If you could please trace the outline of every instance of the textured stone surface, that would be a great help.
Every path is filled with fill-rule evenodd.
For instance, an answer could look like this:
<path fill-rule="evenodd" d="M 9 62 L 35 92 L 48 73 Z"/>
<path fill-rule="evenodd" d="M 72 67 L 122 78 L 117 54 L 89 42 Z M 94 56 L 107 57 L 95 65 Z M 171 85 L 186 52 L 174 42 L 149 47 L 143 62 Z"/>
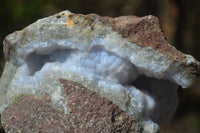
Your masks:
<path fill-rule="evenodd" d="M 82 133 L 108 133 L 123 132 L 138 133 L 142 131 L 141 127 L 135 125 L 135 120 L 120 109 L 109 100 L 100 96 L 99 95 L 76 82 L 71 81 L 63 79 L 60 80 L 64 87 L 65 92 L 68 96 L 66 100 L 67 100 L 67 105 L 70 113 L 66 115 L 61 111 L 54 109 L 51 104 L 51 100 L 48 94 L 44 95 L 46 96 L 39 97 L 31 95 L 27 96 L 21 96 L 17 102 L 10 106 L 5 109 L 3 113 L 3 125 L 7 133 L 8 132 L 24 132 L 22 133 L 30 132 L 59 132 Z"/>
<path fill-rule="evenodd" d="M 95 14 L 90 14 L 91 17 L 97 19 L 102 22 L 107 24 L 112 27 L 112 29 L 120 34 L 125 38 L 127 38 L 132 42 L 138 45 L 151 47 L 166 55 L 169 58 L 173 60 L 185 62 L 186 56 L 181 52 L 177 50 L 167 42 L 165 37 L 160 27 L 158 18 L 155 17 L 150 15 L 148 16 L 143 17 L 129 16 L 123 16 L 115 18 L 106 17 L 102 17 Z"/>
<path fill-rule="evenodd" d="M 7 36 L 4 41 L 4 53 L 7 61 L 0 82 L 0 113 L 2 114 L 4 126 L 7 131 L 16 128 L 11 126 L 12 120 L 10 116 L 14 115 L 18 119 L 27 118 L 27 121 L 32 121 L 32 116 L 26 116 L 23 112 L 31 111 L 31 105 L 38 106 L 40 102 L 44 108 L 48 113 L 49 119 L 58 116 L 64 121 L 72 125 L 68 127 L 74 131 L 78 131 L 80 127 L 79 123 L 70 123 L 65 117 L 78 121 L 84 124 L 84 131 L 92 124 L 97 125 L 102 128 L 94 129 L 103 132 L 105 128 L 108 132 L 132 130 L 141 132 L 154 133 L 158 131 L 159 127 L 168 122 L 173 115 L 178 104 L 177 89 L 179 85 L 183 88 L 200 87 L 200 63 L 191 56 L 181 52 L 167 42 L 160 28 L 159 22 L 157 18 L 153 16 L 138 17 L 132 16 L 123 16 L 115 18 L 106 17 L 102 17 L 95 14 L 84 15 L 71 13 L 67 10 L 62 12 L 39 20 L 20 31 L 17 31 Z M 21 113 L 21 117 L 17 116 L 11 109 L 16 107 Z M 39 115 L 41 112 L 37 114 L 37 107 L 33 115 Z M 61 81 L 64 85 L 64 87 L 60 84 L 60 79 L 66 79 Z M 105 104 L 105 108 L 101 107 L 100 104 Z M 19 110 L 21 105 L 26 108 Z M 103 123 L 108 120 L 108 125 Z M 19 104 L 15 103 L 22 100 Z M 22 99 L 18 98 L 23 95 Z M 36 123 L 39 119 L 35 119 Z M 55 123 L 59 121 L 53 120 Z M 46 130 L 49 129 L 48 124 Z"/>

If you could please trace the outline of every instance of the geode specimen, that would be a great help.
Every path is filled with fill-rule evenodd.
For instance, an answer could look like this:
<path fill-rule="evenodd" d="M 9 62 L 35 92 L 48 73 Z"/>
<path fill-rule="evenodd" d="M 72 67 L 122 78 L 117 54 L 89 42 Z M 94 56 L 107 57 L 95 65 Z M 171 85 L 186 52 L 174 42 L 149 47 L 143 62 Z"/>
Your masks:
<path fill-rule="evenodd" d="M 7 61 L 0 82 L 0 112 L 2 116 L 2 122 L 3 126 L 7 132 L 136 132 L 158 132 L 160 126 L 168 122 L 175 111 L 178 103 L 177 92 L 178 85 L 183 88 L 194 87 L 199 87 L 200 83 L 200 63 L 191 56 L 184 54 L 176 49 L 167 42 L 160 28 L 159 23 L 157 18 L 153 16 L 146 16 L 141 18 L 133 16 L 124 16 L 115 18 L 103 17 L 93 14 L 86 15 L 74 14 L 68 11 L 64 11 L 55 15 L 40 20 L 30 25 L 21 31 L 16 31 L 5 38 L 4 43 L 4 54 Z"/>

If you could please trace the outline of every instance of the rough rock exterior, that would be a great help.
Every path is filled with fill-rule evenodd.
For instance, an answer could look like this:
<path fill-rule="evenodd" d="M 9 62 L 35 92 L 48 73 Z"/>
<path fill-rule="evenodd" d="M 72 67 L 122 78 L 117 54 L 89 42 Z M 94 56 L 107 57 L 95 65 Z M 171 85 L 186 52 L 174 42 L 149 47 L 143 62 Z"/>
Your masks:
<path fill-rule="evenodd" d="M 138 17 L 132 16 L 124 16 L 115 18 L 103 17 L 93 14 L 86 15 L 74 14 L 68 11 L 62 12 L 40 20 L 30 25 L 21 31 L 17 31 L 7 36 L 4 41 L 4 53 L 7 61 L 0 82 L 0 110 L 3 126 L 7 132 L 109 132 L 136 132 L 155 133 L 159 131 L 159 127 L 168 122 L 173 115 L 178 104 L 177 89 L 179 85 L 183 88 L 200 86 L 200 63 L 191 56 L 183 53 L 177 50 L 167 42 L 160 28 L 158 19 L 153 16 Z"/>
<path fill-rule="evenodd" d="M 138 130 L 137 127 L 135 129 L 135 120 L 120 109 L 109 100 L 102 97 L 98 95 L 94 92 L 86 88 L 80 84 L 72 81 L 62 79 L 60 80 L 64 87 L 65 92 L 68 96 L 67 101 L 67 106 L 69 110 L 69 114 L 66 115 L 61 111 L 54 109 L 51 104 L 51 100 L 48 94 L 42 97 L 33 96 L 33 95 L 19 97 L 19 100 L 11 106 L 6 108 L 3 114 L 3 125 L 7 133 L 8 132 L 21 132 L 25 133 L 32 132 L 49 132 L 47 133 L 55 132 L 84 133 L 100 133 L 123 132 L 132 132 L 139 133 L 142 129 Z"/>
<path fill-rule="evenodd" d="M 167 57 L 177 61 L 185 61 L 186 56 L 184 54 L 177 50 L 167 42 L 165 37 L 161 30 L 160 25 L 159 27 L 159 22 L 158 18 L 155 17 L 150 15 L 148 16 L 143 17 L 129 16 L 124 16 L 115 18 L 103 17 L 98 16 L 94 14 L 91 14 L 89 15 L 93 17 L 91 18 L 95 18 L 102 22 L 107 24 L 112 27 L 112 29 L 120 34 L 125 38 L 127 38 L 132 42 L 138 45 L 144 46 L 147 47 L 147 46 L 157 50 L 166 55 Z"/>

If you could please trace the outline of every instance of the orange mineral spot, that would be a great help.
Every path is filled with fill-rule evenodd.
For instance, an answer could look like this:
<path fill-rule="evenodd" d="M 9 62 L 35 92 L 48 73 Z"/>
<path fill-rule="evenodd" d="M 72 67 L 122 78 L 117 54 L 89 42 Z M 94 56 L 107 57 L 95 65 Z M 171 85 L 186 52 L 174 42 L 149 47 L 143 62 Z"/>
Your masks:
<path fill-rule="evenodd" d="M 74 26 L 75 24 L 71 18 L 69 16 L 68 18 L 68 22 L 64 25 L 67 26 Z"/>

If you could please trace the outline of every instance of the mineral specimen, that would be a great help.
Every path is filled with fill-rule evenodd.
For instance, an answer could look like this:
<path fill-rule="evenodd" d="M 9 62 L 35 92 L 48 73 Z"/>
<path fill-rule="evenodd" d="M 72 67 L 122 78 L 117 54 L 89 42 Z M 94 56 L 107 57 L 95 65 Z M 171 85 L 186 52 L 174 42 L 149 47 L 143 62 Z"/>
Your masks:
<path fill-rule="evenodd" d="M 88 132 L 145 132 L 153 133 L 158 132 L 159 127 L 169 121 L 176 109 L 178 103 L 177 90 L 178 86 L 184 88 L 200 86 L 200 63 L 191 56 L 184 54 L 176 49 L 167 42 L 160 28 L 159 23 L 157 18 L 153 16 L 146 16 L 141 18 L 133 16 L 125 16 L 114 18 L 106 17 L 102 17 L 95 14 L 84 15 L 72 13 L 68 11 L 62 12 L 40 20 L 30 25 L 21 31 L 16 31 L 5 38 L 4 43 L 4 54 L 7 61 L 0 81 L 0 112 L 2 116 L 2 122 L 6 132 Z"/>

